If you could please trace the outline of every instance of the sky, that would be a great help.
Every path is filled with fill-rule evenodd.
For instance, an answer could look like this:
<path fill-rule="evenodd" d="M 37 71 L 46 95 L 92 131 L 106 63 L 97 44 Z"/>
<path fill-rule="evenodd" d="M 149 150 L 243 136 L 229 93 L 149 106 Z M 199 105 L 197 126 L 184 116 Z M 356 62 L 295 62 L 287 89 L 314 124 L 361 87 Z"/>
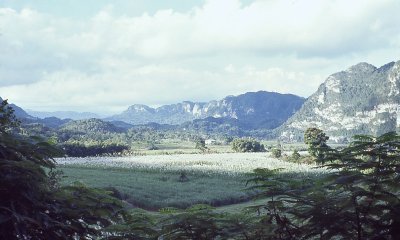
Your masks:
<path fill-rule="evenodd" d="M 387 63 L 400 60 L 400 0 L 230 0 L 167 0 L 159 1 L 137 0 L 66 0 L 62 1 L 46 0 L 0 0 L 0 96 L 26 109 L 41 111 L 87 111 L 105 115 L 119 113 L 134 104 L 144 104 L 155 107 L 189 100 L 203 102 L 260 90 L 294 94 L 305 97 L 310 96 L 329 75 L 346 69 L 360 62 L 368 62 L 378 67 Z"/>

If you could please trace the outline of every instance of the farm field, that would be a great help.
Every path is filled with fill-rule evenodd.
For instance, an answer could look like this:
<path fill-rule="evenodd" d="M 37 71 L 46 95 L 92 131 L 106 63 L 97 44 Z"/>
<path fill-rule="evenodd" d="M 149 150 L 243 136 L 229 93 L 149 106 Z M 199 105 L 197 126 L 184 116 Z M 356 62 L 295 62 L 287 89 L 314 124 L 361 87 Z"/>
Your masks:
<path fill-rule="evenodd" d="M 143 145 L 134 145 L 133 148 L 137 155 L 157 155 L 180 154 L 200 154 L 203 152 L 200 150 L 195 148 L 195 144 L 192 142 L 163 142 L 156 145 L 157 149 L 151 150 L 146 149 L 146 145 L 142 146 Z M 208 150 L 206 151 L 209 153 L 234 153 L 230 145 L 207 145 Z"/>
<path fill-rule="evenodd" d="M 203 152 L 200 150 L 195 148 L 195 143 L 192 141 L 185 141 L 177 139 L 163 139 L 153 145 L 157 148 L 149 151 L 148 144 L 141 142 L 136 142 L 131 145 L 131 147 L 136 155 L 156 155 L 179 154 L 200 154 Z M 279 145 L 285 151 L 291 151 L 295 150 L 302 151 L 307 151 L 307 145 L 301 142 L 287 143 L 280 143 L 275 140 L 264 140 L 259 142 L 264 145 L 266 149 L 277 147 Z M 235 153 L 232 149 L 231 144 L 227 144 L 214 144 L 206 145 L 208 153 Z M 339 147 L 344 145 L 332 143 L 330 145 L 334 147 Z"/>
<path fill-rule="evenodd" d="M 201 153 L 201 151 L 195 148 L 195 143 L 192 141 L 188 141 L 177 139 L 161 139 L 153 143 L 155 149 L 148 149 L 149 144 L 141 141 L 132 143 L 130 147 L 133 149 L 134 153 L 138 155 L 154 155 L 177 154 L 194 154 Z M 232 152 L 230 145 L 208 145 L 209 150 L 216 153 L 227 152 Z"/>
<path fill-rule="evenodd" d="M 246 191 L 246 180 L 250 178 L 249 174 L 256 168 L 266 168 L 270 169 L 285 168 L 285 173 L 293 177 L 317 176 L 322 173 L 323 169 L 317 169 L 312 165 L 299 164 L 286 162 L 270 157 L 268 153 L 221 153 L 217 154 L 185 154 L 163 155 L 152 155 L 121 157 L 58 158 L 58 168 L 64 172 L 63 184 L 68 184 L 79 181 L 89 186 L 117 190 L 119 197 L 135 206 L 150 210 L 157 210 L 164 207 L 170 207 L 185 208 L 194 204 L 203 203 L 215 206 L 224 206 L 247 201 L 256 193 L 251 191 Z"/>

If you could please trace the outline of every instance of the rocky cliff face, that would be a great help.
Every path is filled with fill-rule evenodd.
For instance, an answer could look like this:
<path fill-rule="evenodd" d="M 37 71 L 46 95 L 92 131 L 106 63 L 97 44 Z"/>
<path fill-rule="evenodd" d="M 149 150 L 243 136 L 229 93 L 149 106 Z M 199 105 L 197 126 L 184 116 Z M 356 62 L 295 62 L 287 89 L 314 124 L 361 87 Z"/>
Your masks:
<path fill-rule="evenodd" d="M 331 75 L 326 80 L 318 89 L 314 94 L 309 97 L 300 110 L 278 129 L 281 138 L 287 140 L 301 140 L 304 132 L 308 127 L 317 127 L 323 130 L 329 135 L 331 140 L 340 142 L 350 139 L 350 137 L 356 134 L 366 134 L 379 135 L 386 132 L 395 130 L 399 127 L 400 121 L 399 117 L 400 113 L 400 61 L 389 63 L 379 68 L 367 63 L 360 63 L 346 70 Z"/>
<path fill-rule="evenodd" d="M 271 129 L 277 127 L 285 121 L 295 112 L 300 108 L 304 101 L 304 98 L 289 94 L 282 94 L 271 92 L 260 91 L 247 93 L 237 96 L 229 96 L 221 100 L 215 101 L 211 101 L 207 103 L 199 103 L 187 101 L 181 103 L 169 105 L 165 105 L 158 108 L 152 108 L 145 105 L 133 105 L 121 114 L 119 114 L 106 119 L 124 121 L 131 124 L 145 124 L 150 122 L 154 122 L 162 124 L 179 124 L 196 119 L 203 119 L 208 117 L 219 118 L 237 119 L 243 124 L 251 128 L 267 128 Z"/>

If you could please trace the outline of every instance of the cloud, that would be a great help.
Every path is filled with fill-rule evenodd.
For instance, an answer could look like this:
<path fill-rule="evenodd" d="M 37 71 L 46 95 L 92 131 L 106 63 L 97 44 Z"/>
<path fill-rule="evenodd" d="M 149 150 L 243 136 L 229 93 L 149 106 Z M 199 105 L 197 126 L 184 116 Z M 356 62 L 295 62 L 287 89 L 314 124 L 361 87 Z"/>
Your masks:
<path fill-rule="evenodd" d="M 29 84 L 4 87 L 0 91 L 6 93 L 5 97 L 13 100 L 24 106 L 40 110 L 60 109 L 85 111 L 89 109 L 96 112 L 116 112 L 124 110 L 127 106 L 133 103 L 145 103 L 154 106 L 185 100 L 206 101 L 233 94 L 240 94 L 247 91 L 256 91 L 263 89 L 280 92 L 292 92 L 297 88 L 302 88 L 313 83 L 303 72 L 286 72 L 282 69 L 276 68 L 261 70 L 250 67 L 237 68 L 230 66 L 231 72 L 227 73 L 225 68 L 215 72 L 205 71 L 201 73 L 185 69 L 153 65 L 129 70 L 120 69 L 118 73 L 114 71 L 100 74 L 90 75 L 75 71 L 66 71 L 45 75 L 41 81 Z M 209 91 L 215 88 L 219 91 Z M 321 76 L 314 76 L 315 80 Z M 29 96 L 28 100 L 23 96 Z"/>
<path fill-rule="evenodd" d="M 344 0 L 315 2 L 310 0 L 296 1 L 290 0 L 256 1 L 244 8 L 238 0 L 209 0 L 201 7 L 196 7 L 186 13 L 175 12 L 171 9 L 158 11 L 153 15 L 144 14 L 136 17 L 114 16 L 112 7 L 105 8 L 84 22 L 43 14 L 30 9 L 23 9 L 19 12 L 9 9 L 2 9 L 0 13 L 4 38 L 10 46 L 16 50 L 26 46 L 63 51 L 65 55 L 102 54 L 137 56 L 154 59 L 161 59 L 208 53 L 231 51 L 259 51 L 263 53 L 291 53 L 296 52 L 302 55 L 325 56 L 334 52 L 341 54 L 362 49 L 375 48 L 379 45 L 392 44 L 393 37 L 399 37 L 400 17 L 396 13 L 400 6 L 399 1 L 373 1 L 357 0 L 349 2 Z"/>
<path fill-rule="evenodd" d="M 32 8 L 13 9 L 0 7 L 0 94 L 25 107 L 50 110 L 62 107 L 72 109 L 100 111 L 115 111 L 134 103 L 157 105 L 184 100 L 209 100 L 249 91 L 264 90 L 293 93 L 308 97 L 328 75 L 358 62 L 371 60 L 382 64 L 399 56 L 400 36 L 400 2 L 395 0 L 369 1 L 362 0 L 348 1 L 341 0 L 329 1 L 257 0 L 244 6 L 239 0 L 209 0 L 184 12 L 167 9 L 161 9 L 150 15 L 146 13 L 135 16 L 115 14 L 117 6 L 106 6 L 92 16 L 77 19 L 40 12 Z"/>

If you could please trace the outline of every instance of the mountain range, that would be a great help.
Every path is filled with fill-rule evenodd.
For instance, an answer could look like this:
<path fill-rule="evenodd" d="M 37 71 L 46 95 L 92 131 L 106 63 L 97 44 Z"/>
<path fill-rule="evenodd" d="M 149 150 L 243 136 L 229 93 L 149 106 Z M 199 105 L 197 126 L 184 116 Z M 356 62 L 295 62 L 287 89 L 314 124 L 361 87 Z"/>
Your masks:
<path fill-rule="evenodd" d="M 212 133 L 225 131 L 229 135 L 243 135 L 243 131 L 252 132 L 261 137 L 265 136 L 279 138 L 286 141 L 302 141 L 304 131 L 310 127 L 316 127 L 325 131 L 332 141 L 342 142 L 349 140 L 354 134 L 362 134 L 379 135 L 385 132 L 399 130 L 400 126 L 400 61 L 387 63 L 379 68 L 367 63 L 359 63 L 345 70 L 330 75 L 308 99 L 290 94 L 284 94 L 263 91 L 255 92 L 250 92 L 236 96 L 229 96 L 222 99 L 203 103 L 187 101 L 175 104 L 166 105 L 156 108 L 138 104 L 132 105 L 124 112 L 104 119 L 120 129 L 127 129 L 135 125 L 152 124 L 156 126 L 171 125 L 175 129 L 183 130 L 188 129 L 195 131 Z M 61 127 L 71 121 L 71 113 L 77 118 L 83 118 L 87 114 L 87 119 L 94 116 L 87 113 L 76 114 L 67 112 L 58 112 L 69 119 L 62 120 L 55 117 L 40 118 L 32 116 L 16 105 L 11 104 L 17 116 L 29 123 L 36 122 L 55 128 Z M 98 125 L 97 121 L 91 121 L 90 124 Z M 80 125 L 79 120 L 73 123 Z M 38 112 L 32 115 L 38 116 Z"/>
<path fill-rule="evenodd" d="M 271 129 L 278 127 L 282 124 L 301 107 L 305 100 L 304 98 L 290 94 L 282 94 L 274 92 L 259 91 L 257 92 L 250 92 L 236 96 L 230 96 L 226 97 L 221 100 L 216 100 L 205 103 L 185 101 L 181 103 L 166 105 L 156 108 L 152 108 L 148 106 L 136 104 L 131 106 L 123 113 L 106 118 L 106 120 L 112 120 L 123 121 L 132 124 L 146 124 L 152 122 L 163 124 L 177 125 L 197 119 L 205 119 L 211 117 L 216 118 L 233 119 L 237 120 L 238 124 L 245 128 L 250 129 L 264 128 Z"/>
<path fill-rule="evenodd" d="M 37 111 L 27 109 L 26 112 L 30 115 L 34 117 L 41 118 L 41 119 L 46 118 L 55 117 L 61 119 L 65 119 L 80 120 L 94 118 L 102 118 L 97 114 L 89 112 L 85 112 L 65 111 L 55 111 L 53 112 Z"/>

